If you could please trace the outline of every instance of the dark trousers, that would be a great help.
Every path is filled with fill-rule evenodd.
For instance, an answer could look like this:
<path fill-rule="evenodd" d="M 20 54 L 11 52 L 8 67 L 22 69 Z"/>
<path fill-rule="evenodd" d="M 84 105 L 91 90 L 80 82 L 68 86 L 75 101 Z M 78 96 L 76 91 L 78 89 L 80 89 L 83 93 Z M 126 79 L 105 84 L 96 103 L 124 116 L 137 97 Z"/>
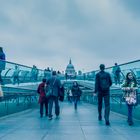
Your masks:
<path fill-rule="evenodd" d="M 0 70 L 0 83 L 4 82 L 2 80 L 2 75 L 1 77 L 2 70 Z"/>
<path fill-rule="evenodd" d="M 59 116 L 60 110 L 59 104 L 58 97 L 54 96 L 50 96 L 49 99 L 49 117 L 52 117 L 53 101 L 55 104 L 55 115 L 58 116 Z"/>
<path fill-rule="evenodd" d="M 115 74 L 114 79 L 116 85 L 119 84 L 120 84 L 120 75 L 116 75 Z"/>
<path fill-rule="evenodd" d="M 19 77 L 18 76 L 14 76 L 13 80 L 13 84 L 17 84 L 16 83 L 19 85 Z"/>
<path fill-rule="evenodd" d="M 128 111 L 128 121 L 131 122 L 132 122 L 132 117 L 133 105 L 128 105 L 127 103 Z"/>
<path fill-rule="evenodd" d="M 109 92 L 105 92 L 107 93 L 98 93 L 98 111 L 100 118 L 102 115 L 102 108 L 103 100 L 104 98 L 105 109 L 104 113 L 104 117 L 106 121 L 109 121 L 110 107 L 110 97 Z"/>
<path fill-rule="evenodd" d="M 42 102 L 40 104 L 40 115 L 43 116 L 43 115 L 44 105 L 45 107 L 45 114 L 47 117 L 48 113 L 48 99 L 45 97 L 43 97 Z"/>
<path fill-rule="evenodd" d="M 78 96 L 74 96 L 73 98 L 74 104 L 74 108 L 77 109 L 77 103 L 79 99 L 79 97 Z"/>

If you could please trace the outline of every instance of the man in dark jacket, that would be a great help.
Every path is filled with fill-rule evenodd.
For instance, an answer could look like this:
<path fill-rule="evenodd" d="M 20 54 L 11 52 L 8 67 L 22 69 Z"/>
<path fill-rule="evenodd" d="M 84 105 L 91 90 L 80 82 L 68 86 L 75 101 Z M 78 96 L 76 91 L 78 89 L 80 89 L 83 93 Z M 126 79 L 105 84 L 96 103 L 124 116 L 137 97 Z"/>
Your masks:
<path fill-rule="evenodd" d="M 5 64 L 6 66 L 5 59 L 5 52 L 4 54 L 3 49 L 4 48 L 0 47 L 0 83 L 3 84 L 2 78 L 1 74 L 4 69 L 5 71 Z"/>
<path fill-rule="evenodd" d="M 55 113 L 56 117 L 58 117 L 60 112 L 59 101 L 59 99 L 58 101 L 61 85 L 60 79 L 57 77 L 56 71 L 53 71 L 52 73 L 52 77 L 47 81 L 47 85 L 51 88 L 52 88 L 52 92 L 49 97 L 49 115 L 48 113 L 49 117 L 48 115 L 49 118 L 47 119 L 51 120 L 52 119 L 52 115 L 53 101 L 55 104 Z"/>
<path fill-rule="evenodd" d="M 102 63 L 100 66 L 100 73 L 99 71 L 96 75 L 95 84 L 95 93 L 98 93 L 98 114 L 99 112 L 98 116 L 99 114 L 98 118 L 101 122 L 102 118 L 102 103 L 104 101 L 102 101 L 104 97 L 105 108 L 105 111 L 104 116 L 106 123 L 106 125 L 110 125 L 109 119 L 110 107 L 110 87 L 112 84 L 112 82 L 110 74 L 104 71 L 105 67 L 104 63 L 103 65 Z"/>
<path fill-rule="evenodd" d="M 43 78 L 42 83 L 39 84 L 37 91 L 38 92 L 40 96 L 39 96 L 40 110 L 40 115 L 41 119 L 43 116 L 43 106 L 45 105 L 46 112 L 46 116 L 48 116 L 48 98 L 47 98 L 45 93 L 46 91 L 46 79 L 44 79 Z"/>

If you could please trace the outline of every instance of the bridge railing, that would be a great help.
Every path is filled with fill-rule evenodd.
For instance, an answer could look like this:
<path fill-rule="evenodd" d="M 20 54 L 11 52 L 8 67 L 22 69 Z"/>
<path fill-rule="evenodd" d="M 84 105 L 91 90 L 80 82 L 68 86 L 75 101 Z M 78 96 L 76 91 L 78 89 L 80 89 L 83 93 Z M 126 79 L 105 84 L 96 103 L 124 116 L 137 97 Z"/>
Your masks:
<path fill-rule="evenodd" d="M 135 60 L 137 61 L 134 61 L 118 65 L 119 66 L 120 66 L 121 71 L 120 76 L 120 78 L 121 84 L 124 79 L 127 73 L 128 72 L 132 72 L 135 76 L 138 82 L 139 85 L 140 83 L 140 60 Z M 96 70 L 92 71 L 84 73 L 77 78 L 80 80 L 84 80 L 93 81 L 95 80 L 95 76 L 98 71 L 99 73 L 99 70 Z M 114 78 L 113 69 L 114 66 L 106 68 L 106 71 L 109 72 L 112 78 L 112 79 L 114 83 L 114 79 L 113 76 Z"/>
<path fill-rule="evenodd" d="M 92 81 L 80 81 L 79 79 L 78 84 L 83 87 L 84 87 L 83 92 L 83 100 L 88 101 L 86 102 L 91 102 L 97 104 L 97 99 L 96 101 L 97 97 L 95 96 L 93 96 L 94 91 L 95 89 L 94 90 L 95 83 Z M 123 98 L 122 99 L 124 93 L 123 92 L 121 88 L 122 87 L 118 87 L 112 86 L 110 91 L 111 101 L 113 103 L 115 102 L 116 103 L 120 105 L 120 106 L 124 103 Z M 140 103 L 140 88 L 138 88 L 138 103 Z"/>
<path fill-rule="evenodd" d="M 0 64 L 3 64 L 0 67 L 0 71 L 1 71 L 0 75 L 1 75 L 0 83 L 5 85 L 10 84 L 16 84 L 32 82 L 37 82 L 42 80 L 42 78 L 46 76 L 46 78 L 50 77 L 51 76 L 51 72 L 49 71 L 46 73 L 44 73 L 44 70 L 39 69 L 35 66 L 31 67 L 15 63 L 11 62 L 5 61 L 0 60 Z"/>
<path fill-rule="evenodd" d="M 2 86 L 3 92 L 4 92 L 4 96 L 2 97 L 0 97 L 0 116 L 2 116 L 17 112 L 25 110 L 37 105 L 38 98 L 38 94 L 37 94 L 36 90 L 22 88 L 12 87 Z"/>

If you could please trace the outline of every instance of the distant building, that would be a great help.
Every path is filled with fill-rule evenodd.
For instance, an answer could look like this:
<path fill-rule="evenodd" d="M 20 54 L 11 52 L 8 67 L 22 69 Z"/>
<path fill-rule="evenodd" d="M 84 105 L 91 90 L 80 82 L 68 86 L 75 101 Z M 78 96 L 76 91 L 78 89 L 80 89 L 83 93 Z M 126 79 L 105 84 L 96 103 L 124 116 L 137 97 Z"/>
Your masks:
<path fill-rule="evenodd" d="M 76 72 L 72 63 L 71 58 L 69 62 L 69 63 L 66 68 L 65 72 L 65 76 L 66 74 L 68 79 L 72 79 L 76 78 Z"/>
<path fill-rule="evenodd" d="M 80 69 L 78 72 L 78 75 L 82 75 L 82 71 Z"/>

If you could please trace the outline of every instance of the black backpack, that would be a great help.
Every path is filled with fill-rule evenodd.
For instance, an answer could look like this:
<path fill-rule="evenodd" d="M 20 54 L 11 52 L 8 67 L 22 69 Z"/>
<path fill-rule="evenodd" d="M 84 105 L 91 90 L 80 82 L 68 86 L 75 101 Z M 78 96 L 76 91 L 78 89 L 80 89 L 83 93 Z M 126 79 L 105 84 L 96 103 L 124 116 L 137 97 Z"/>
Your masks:
<path fill-rule="evenodd" d="M 105 72 L 101 72 L 100 74 L 99 72 L 99 77 L 100 89 L 103 91 L 108 91 L 110 86 L 110 78 L 109 74 Z"/>

